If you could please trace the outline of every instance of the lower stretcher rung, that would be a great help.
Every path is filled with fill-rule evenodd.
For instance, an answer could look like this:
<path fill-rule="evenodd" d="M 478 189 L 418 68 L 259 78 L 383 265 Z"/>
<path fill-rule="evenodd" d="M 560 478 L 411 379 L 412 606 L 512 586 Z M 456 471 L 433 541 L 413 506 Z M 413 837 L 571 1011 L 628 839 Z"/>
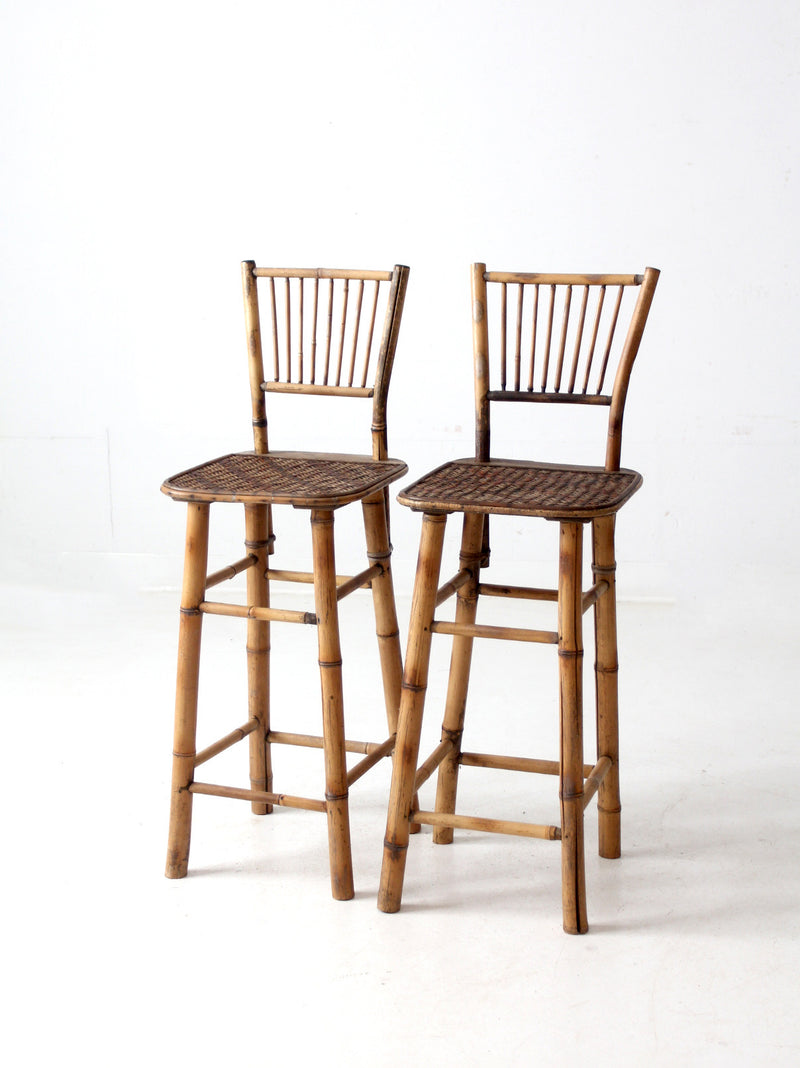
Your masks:
<path fill-rule="evenodd" d="M 525 822 L 484 818 L 419 810 L 411 813 L 410 822 L 433 826 L 437 826 L 504 834 L 550 840 L 561 840 L 561 829 L 555 826 L 534 824 Z"/>
<path fill-rule="evenodd" d="M 194 766 L 197 767 L 224 751 L 245 738 L 257 728 L 259 724 L 257 719 L 253 718 L 241 727 L 233 731 L 215 743 L 205 748 L 196 755 Z"/>
<path fill-rule="evenodd" d="M 386 741 L 379 745 L 371 746 L 368 754 L 349 771 L 347 777 L 347 784 L 349 788 L 382 759 L 390 755 L 393 751 L 395 746 L 396 736 L 392 735 Z"/>
<path fill-rule="evenodd" d="M 585 778 L 583 804 L 585 808 L 593 798 L 603 780 L 612 767 L 612 763 L 609 757 L 605 756 L 599 758 L 595 766 Z"/>
<path fill-rule="evenodd" d="M 324 748 L 324 740 L 322 736 L 274 731 L 270 730 L 266 739 L 268 743 L 289 745 L 303 747 L 320 749 Z M 345 740 L 344 747 L 347 752 L 365 754 L 370 754 L 387 743 L 376 743 L 353 740 Z"/>
<path fill-rule="evenodd" d="M 559 775 L 560 770 L 559 761 L 468 752 L 462 752 L 458 762 L 464 766 L 478 767 L 499 770 L 517 771 L 538 774 Z M 593 765 L 586 764 L 583 768 L 584 778 L 588 778 L 595 769 Z"/>
<path fill-rule="evenodd" d="M 262 621 L 287 622 L 313 625 L 317 625 L 317 616 L 313 613 L 293 610 L 256 606 L 249 606 L 219 602 L 202 601 L 198 607 L 201 613 L 207 614 L 258 620 Z"/>
<path fill-rule="evenodd" d="M 434 620 L 430 626 L 431 632 L 460 636 L 550 644 L 558 644 L 558 636 L 557 632 L 487 625 L 462 623 L 439 620 Z"/>
<path fill-rule="evenodd" d="M 327 811 L 326 801 L 269 792 L 196 782 L 189 785 L 189 791 L 193 793 L 225 797 L 307 810 L 323 812 Z"/>

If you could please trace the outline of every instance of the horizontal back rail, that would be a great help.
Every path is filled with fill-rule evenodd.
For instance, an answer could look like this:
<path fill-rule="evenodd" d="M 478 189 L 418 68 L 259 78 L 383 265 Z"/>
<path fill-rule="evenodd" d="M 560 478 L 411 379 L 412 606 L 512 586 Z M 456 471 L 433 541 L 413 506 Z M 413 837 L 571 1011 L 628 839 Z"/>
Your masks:
<path fill-rule="evenodd" d="M 484 271 L 484 278 L 486 282 L 551 285 L 596 285 L 617 286 L 640 285 L 645 275 L 637 274 L 578 274 L 507 272 Z"/>
<path fill-rule="evenodd" d="M 344 269 L 310 268 L 261 268 L 257 267 L 252 270 L 255 277 L 272 278 L 339 279 L 381 281 L 391 281 L 394 274 L 390 271 L 379 271 Z"/>

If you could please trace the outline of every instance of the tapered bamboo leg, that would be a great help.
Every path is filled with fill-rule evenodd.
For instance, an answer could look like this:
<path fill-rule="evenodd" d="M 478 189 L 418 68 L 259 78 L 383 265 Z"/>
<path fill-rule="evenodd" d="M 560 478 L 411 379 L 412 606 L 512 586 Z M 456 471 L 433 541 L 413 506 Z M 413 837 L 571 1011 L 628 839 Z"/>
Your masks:
<path fill-rule="evenodd" d="M 315 601 L 318 624 L 319 661 L 321 685 L 326 793 L 331 880 L 333 897 L 338 900 L 350 900 L 354 895 L 349 818 L 343 703 L 341 650 L 339 635 L 333 531 L 333 511 L 314 509 L 311 515 Z"/>
<path fill-rule="evenodd" d="M 396 734 L 403 671 L 402 654 L 390 562 L 392 549 L 390 544 L 388 498 L 385 490 L 362 502 L 368 557 L 371 563 L 378 563 L 384 568 L 382 574 L 372 581 L 373 600 L 387 718 L 390 734 Z M 412 824 L 412 833 L 418 833 L 421 829 L 420 824 Z"/>
<path fill-rule="evenodd" d="M 454 740 L 455 747 L 439 766 L 435 806 L 435 812 L 453 814 L 455 810 L 462 737 L 474 638 L 467 636 L 456 636 L 453 640 L 446 702 L 442 730 L 442 740 Z M 485 526 L 483 514 L 465 514 L 459 568 L 471 570 L 471 577 L 458 591 L 455 618 L 456 623 L 474 624 L 476 618 L 478 595 L 477 591 L 483 548 Z M 450 844 L 453 840 L 453 827 L 434 827 L 433 841 L 438 844 Z"/>
<path fill-rule="evenodd" d="M 183 584 L 181 600 L 174 733 L 172 782 L 166 877 L 181 878 L 187 874 L 191 831 L 192 799 L 189 787 L 193 780 L 196 751 L 196 728 L 202 617 L 198 607 L 204 598 L 208 551 L 209 504 L 188 504 Z"/>
<path fill-rule="evenodd" d="M 259 725 L 249 736 L 251 790 L 272 791 L 271 748 L 267 740 L 270 723 L 270 622 L 250 619 L 247 624 L 247 660 L 249 717 L 258 721 Z M 257 556 L 258 562 L 247 570 L 247 599 L 250 606 L 269 607 L 268 555 L 270 544 L 270 518 L 267 505 L 245 505 L 246 547 L 249 553 Z M 263 802 L 252 802 L 251 807 L 254 814 L 268 814 L 274 806 Z"/>
<path fill-rule="evenodd" d="M 595 581 L 608 581 L 608 591 L 595 603 L 596 687 L 596 700 L 598 756 L 608 756 L 612 765 L 598 791 L 599 855 L 610 860 L 621 856 L 621 811 L 619 777 L 618 689 L 618 670 L 614 539 L 615 515 L 593 520 L 593 557 Z"/>
<path fill-rule="evenodd" d="M 382 491 L 362 502 L 368 558 L 371 563 L 381 565 L 382 573 L 372 580 L 372 591 L 387 717 L 390 734 L 396 731 L 402 679 L 402 656 L 391 568 L 391 550 L 388 531 L 388 518 L 384 493 Z"/>
<path fill-rule="evenodd" d="M 562 897 L 564 930 L 568 933 L 585 933 L 588 929 L 585 888 L 583 825 L 582 659 L 582 523 L 562 522 L 560 532 L 560 554 L 558 600 L 558 612 L 560 696 L 560 797 L 562 836 Z"/>
<path fill-rule="evenodd" d="M 422 720 L 430 657 L 431 633 L 430 626 L 433 619 L 438 585 L 446 517 L 438 515 L 424 515 L 421 539 L 412 603 L 389 804 L 378 905 L 383 912 L 397 912 L 400 907 L 410 828 L 409 823 L 419 751 Z"/>

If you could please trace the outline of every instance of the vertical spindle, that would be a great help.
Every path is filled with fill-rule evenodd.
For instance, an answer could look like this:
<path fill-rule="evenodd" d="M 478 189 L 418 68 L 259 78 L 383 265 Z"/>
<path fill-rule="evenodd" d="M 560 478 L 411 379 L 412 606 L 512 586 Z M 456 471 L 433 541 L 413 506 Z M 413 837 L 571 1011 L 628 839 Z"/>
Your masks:
<path fill-rule="evenodd" d="M 374 294 L 366 346 L 366 350 L 361 383 L 362 388 L 366 387 L 371 359 L 371 353 L 377 309 L 380 285 L 380 281 L 376 280 L 374 284 Z"/>
<path fill-rule="evenodd" d="M 587 284 L 584 288 L 575 343 L 570 377 L 568 387 L 568 392 L 573 393 L 574 391 L 579 361 L 587 307 L 589 291 L 589 287 Z"/>
<path fill-rule="evenodd" d="M 506 387 L 507 334 L 507 285 L 504 281 L 501 285 L 501 308 L 500 323 L 501 341 L 500 339 L 501 349 L 500 388 L 504 391 Z"/>
<path fill-rule="evenodd" d="M 326 349 L 323 383 L 327 386 L 329 379 L 330 355 L 331 351 L 332 335 L 332 323 L 334 296 L 334 281 L 331 277 L 329 281 L 328 297 L 327 320 Z"/>
<path fill-rule="evenodd" d="M 338 386 L 341 384 L 341 378 L 347 314 L 349 289 L 349 279 L 344 278 L 340 332 L 338 348 L 336 378 L 334 385 Z"/>
<path fill-rule="evenodd" d="M 560 340 L 554 389 L 557 393 L 560 391 L 567 337 L 571 304 L 572 290 L 572 285 L 567 285 L 565 295 L 562 328 Z"/>
<path fill-rule="evenodd" d="M 522 325 L 524 286 L 521 282 L 518 287 L 518 296 L 516 326 L 515 357 L 514 391 L 520 391 L 521 361 L 521 347 Z"/>
<path fill-rule="evenodd" d="M 311 361 L 310 380 L 312 383 L 316 382 L 316 360 L 317 338 L 318 302 L 319 279 L 316 276 L 314 280 L 313 299 L 312 334 L 311 349 Z"/>
<path fill-rule="evenodd" d="M 348 386 L 352 386 L 355 372 L 355 366 L 362 305 L 364 289 L 364 281 L 362 278 L 359 283 L 357 302 L 353 332 L 352 346 L 348 377 Z"/>
<path fill-rule="evenodd" d="M 528 383 L 528 391 L 532 393 L 534 386 L 534 377 L 538 313 L 539 291 L 539 285 L 534 283 L 534 300 L 532 314 L 532 324 L 530 354 L 530 363 Z"/>
<path fill-rule="evenodd" d="M 286 382 L 292 382 L 291 357 L 291 299 L 290 280 L 288 276 L 285 280 L 285 334 L 286 356 Z"/>
<path fill-rule="evenodd" d="M 621 304 L 624 292 L 624 286 L 620 285 L 610 327 L 597 389 L 597 393 L 601 394 L 608 364 Z"/>
<path fill-rule="evenodd" d="M 279 356 L 279 349 L 277 319 L 276 293 L 275 290 L 275 279 L 271 276 L 269 280 L 270 287 L 272 322 L 274 362 L 274 375 L 275 381 L 280 381 Z"/>
<path fill-rule="evenodd" d="M 550 285 L 550 300 L 548 312 L 548 319 L 546 337 L 546 344 L 544 362 L 541 384 L 541 391 L 546 392 L 547 381 L 549 368 L 551 343 L 556 289 L 556 285 Z"/>
<path fill-rule="evenodd" d="M 304 358 L 303 345 L 304 323 L 304 280 L 301 276 L 299 280 L 298 334 L 298 380 L 301 384 L 304 380 Z"/>

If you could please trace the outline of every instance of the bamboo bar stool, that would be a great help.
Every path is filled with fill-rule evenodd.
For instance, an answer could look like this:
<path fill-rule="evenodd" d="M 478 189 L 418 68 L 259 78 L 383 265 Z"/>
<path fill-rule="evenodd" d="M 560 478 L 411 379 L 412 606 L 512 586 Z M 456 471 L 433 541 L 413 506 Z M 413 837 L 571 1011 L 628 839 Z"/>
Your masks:
<path fill-rule="evenodd" d="M 378 905 L 386 913 L 399 910 L 410 830 L 431 824 L 435 843 L 452 843 L 454 827 L 561 841 L 563 926 L 571 934 L 588 930 L 585 894 L 583 831 L 584 808 L 598 794 L 600 856 L 616 859 L 620 854 L 614 526 L 616 513 L 641 485 L 641 475 L 620 467 L 622 416 L 631 372 L 660 272 L 649 267 L 643 275 L 574 275 L 491 272 L 480 262 L 472 268 L 474 370 L 476 405 L 476 457 L 447 462 L 400 493 L 399 502 L 424 515 L 413 599 Z M 558 647 L 560 690 L 560 751 L 559 760 L 465 752 L 461 743 L 474 638 L 547 643 Z M 609 406 L 607 450 L 603 468 L 490 458 L 490 402 L 572 403 Z M 561 827 L 457 814 L 456 789 L 461 765 L 558 775 Z M 483 583 L 480 569 L 489 565 L 489 515 L 539 517 L 560 523 L 559 576 L 557 590 Z M 432 636 L 436 633 L 454 636 L 440 745 L 417 769 Z M 478 625 L 476 615 L 480 596 L 553 601 L 557 606 L 557 631 Z M 582 614 L 594 606 L 596 643 L 597 760 L 584 766 L 582 712 Z M 438 585 L 446 519 L 450 513 L 464 514 L 459 571 L 442 586 Z M 582 541 L 585 524 L 592 524 L 594 586 L 582 591 Z M 438 767 L 435 811 L 419 810 L 414 794 Z M 436 608 L 456 593 L 455 622 L 435 618 Z M 619 329 L 624 316 L 630 320 L 627 333 Z M 490 340 L 494 359 L 490 377 Z"/>
<path fill-rule="evenodd" d="M 255 451 L 223 456 L 167 479 L 161 490 L 188 505 L 185 563 L 181 604 L 170 821 L 166 876 L 176 879 L 187 875 L 193 795 L 202 794 L 249 800 L 254 814 L 268 814 L 278 805 L 327 813 L 332 897 L 345 901 L 354 895 L 348 808 L 349 786 L 393 750 L 402 675 L 402 663 L 390 562 L 387 486 L 408 471 L 405 463 L 387 456 L 386 406 L 408 276 L 405 265 L 386 271 L 259 268 L 249 260 L 242 267 Z M 372 453 L 367 455 L 272 451 L 267 446 L 266 392 L 372 399 Z M 390 737 L 379 743 L 353 742 L 345 738 L 337 603 L 356 589 L 371 586 Z M 246 618 L 249 719 L 242 726 L 197 753 L 196 736 L 200 642 L 203 617 L 213 614 Z M 270 717 L 270 628 L 273 622 L 317 626 L 322 700 L 321 736 L 274 731 Z M 324 750 L 325 798 L 299 797 L 273 791 L 272 746 L 276 743 Z M 269 562 L 274 549 L 273 509 L 278 504 L 309 511 L 313 558 L 312 572 L 273 569 Z M 247 554 L 225 569 L 207 575 L 209 513 L 212 502 L 243 503 Z M 337 576 L 334 555 L 334 512 L 353 501 L 362 503 L 368 566 L 356 576 Z M 196 781 L 196 768 L 248 736 L 250 788 L 243 788 Z M 274 581 L 314 584 L 314 612 L 273 608 L 269 589 Z M 208 589 L 246 570 L 248 604 L 240 606 L 208 600 Z M 270 374 L 265 382 L 258 297 L 269 325 Z M 346 753 L 359 752 L 364 758 L 348 771 Z"/>

